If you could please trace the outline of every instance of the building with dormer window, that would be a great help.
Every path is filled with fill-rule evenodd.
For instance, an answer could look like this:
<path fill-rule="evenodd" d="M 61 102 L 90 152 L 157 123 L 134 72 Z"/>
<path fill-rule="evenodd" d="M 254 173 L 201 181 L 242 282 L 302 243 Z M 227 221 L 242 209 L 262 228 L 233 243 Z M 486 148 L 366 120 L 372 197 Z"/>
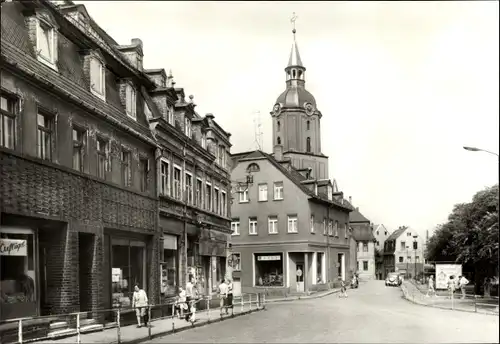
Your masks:
<path fill-rule="evenodd" d="M 145 289 L 152 305 L 163 302 L 174 294 L 176 287 L 191 275 L 199 280 L 204 293 L 213 293 L 218 279 L 225 274 L 226 249 L 230 231 L 230 171 L 227 163 L 230 149 L 230 134 L 223 130 L 211 113 L 201 117 L 196 111 L 192 95 L 187 101 L 183 88 L 176 87 L 170 72 L 168 76 L 163 69 L 143 69 L 143 41 L 134 38 L 128 45 L 119 45 L 90 17 L 84 6 L 65 1 L 32 0 L 1 3 L 0 222 L 0 246 L 15 248 L 1 251 L 0 288 L 0 320 L 55 314 L 88 311 L 92 319 L 81 319 L 82 331 L 105 321 L 115 322 L 113 311 L 106 315 L 96 310 L 130 307 L 134 285 L 138 284 Z M 49 324 L 53 319 L 46 318 L 35 325 L 40 329 L 62 331 L 67 324 L 58 323 L 57 328 Z M 135 313 L 123 311 L 122 321 L 135 320 Z M 29 324 L 24 322 L 24 329 L 29 332 Z"/>
<path fill-rule="evenodd" d="M 335 182 L 329 179 L 328 168 L 328 157 L 322 154 L 320 129 L 321 113 L 312 94 L 305 89 L 306 71 L 299 53 L 294 30 L 292 48 L 288 64 L 285 69 L 286 89 L 278 98 L 271 113 L 273 124 L 273 155 L 259 150 L 233 154 L 232 180 L 239 183 L 231 209 L 232 223 L 232 265 L 235 290 L 246 292 L 263 291 L 281 293 L 305 293 L 330 287 L 341 279 L 348 280 L 354 271 L 355 259 L 351 254 L 355 245 L 350 231 L 349 214 L 353 209 L 339 191 Z M 251 179 L 252 183 L 240 182 Z"/>

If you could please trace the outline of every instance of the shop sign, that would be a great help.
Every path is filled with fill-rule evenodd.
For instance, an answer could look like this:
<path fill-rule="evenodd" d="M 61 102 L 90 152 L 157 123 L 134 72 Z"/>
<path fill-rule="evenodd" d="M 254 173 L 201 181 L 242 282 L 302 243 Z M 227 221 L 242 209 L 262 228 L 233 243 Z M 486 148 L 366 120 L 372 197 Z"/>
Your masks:
<path fill-rule="evenodd" d="M 277 255 L 268 256 L 258 256 L 257 259 L 259 261 L 276 261 L 281 260 L 281 256 Z"/>
<path fill-rule="evenodd" d="M 13 239 L 7 239 L 4 238 L 0 239 L 0 255 L 3 256 L 27 256 L 27 240 Z"/>

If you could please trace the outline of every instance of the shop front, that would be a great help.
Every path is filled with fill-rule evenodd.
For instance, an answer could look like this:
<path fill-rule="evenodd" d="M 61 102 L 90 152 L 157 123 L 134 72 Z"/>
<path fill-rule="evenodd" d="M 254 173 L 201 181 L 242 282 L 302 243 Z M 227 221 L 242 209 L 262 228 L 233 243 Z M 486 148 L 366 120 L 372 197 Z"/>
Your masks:
<path fill-rule="evenodd" d="M 258 287 L 285 287 L 284 280 L 284 272 L 285 268 L 284 263 L 284 256 L 282 252 L 278 252 L 274 253 L 255 253 L 254 256 L 254 285 Z"/>
<path fill-rule="evenodd" d="M 37 233 L 34 229 L 13 227 L 0 227 L 0 320 L 2 320 L 39 315 L 40 302 L 39 297 L 39 280 L 36 267 L 38 263 L 37 246 Z"/>
<path fill-rule="evenodd" d="M 105 288 L 108 292 L 104 307 L 108 309 L 113 308 L 127 308 L 131 307 L 133 294 L 135 285 L 143 289 L 148 293 L 148 298 L 153 299 L 149 292 L 151 286 L 148 278 L 152 265 L 147 263 L 152 259 L 151 255 L 152 247 L 155 243 L 152 236 L 138 235 L 123 233 L 114 234 L 105 233 L 104 238 Z M 114 319 L 114 315 L 109 313 L 108 318 Z"/>
<path fill-rule="evenodd" d="M 161 272 L 160 281 L 161 284 L 160 289 L 162 303 L 166 303 L 177 294 L 177 288 L 179 284 L 179 259 L 178 242 L 179 238 L 177 235 L 163 234 L 162 240 L 163 244 L 163 249 L 160 256 L 160 274 Z"/>
<path fill-rule="evenodd" d="M 226 250 L 227 242 L 226 235 L 213 230 L 206 229 L 202 229 L 199 241 L 199 252 L 201 263 L 202 263 L 200 269 L 202 272 L 203 279 L 200 288 L 203 292 L 203 294 L 208 295 L 216 293 L 221 280 L 226 277 Z"/>

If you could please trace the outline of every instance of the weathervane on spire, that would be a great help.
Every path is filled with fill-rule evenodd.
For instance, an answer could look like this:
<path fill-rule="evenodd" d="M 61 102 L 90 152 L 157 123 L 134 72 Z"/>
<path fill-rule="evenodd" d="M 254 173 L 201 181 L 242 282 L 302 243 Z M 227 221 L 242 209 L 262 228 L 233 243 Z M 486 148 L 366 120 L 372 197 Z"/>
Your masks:
<path fill-rule="evenodd" d="M 294 35 L 296 32 L 295 23 L 298 17 L 298 15 L 297 17 L 294 11 L 291 19 L 292 20 L 290 20 L 292 24 L 293 28 L 292 32 L 293 32 Z"/>

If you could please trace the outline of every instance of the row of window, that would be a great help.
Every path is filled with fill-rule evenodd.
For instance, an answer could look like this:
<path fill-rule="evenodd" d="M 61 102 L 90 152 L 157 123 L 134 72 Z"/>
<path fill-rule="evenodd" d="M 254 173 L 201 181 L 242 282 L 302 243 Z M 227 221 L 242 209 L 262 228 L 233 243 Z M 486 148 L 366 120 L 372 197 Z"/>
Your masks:
<path fill-rule="evenodd" d="M 37 116 L 37 136 L 36 140 L 37 144 L 37 157 L 44 160 L 52 161 L 55 151 L 56 139 L 55 141 L 56 125 L 54 115 L 38 109 Z M 1 93 L 0 100 L 0 146 L 11 149 L 15 149 L 15 118 L 17 111 L 18 103 L 17 99 Z M 84 172 L 85 167 L 88 163 L 90 157 L 86 154 L 89 138 L 87 129 L 74 124 L 71 129 L 72 131 L 72 166 L 76 171 Z M 106 179 L 106 172 L 111 172 L 110 149 L 109 139 L 96 135 L 96 149 L 95 156 L 97 160 L 97 168 L 96 175 L 101 179 Z M 123 147 L 120 154 L 121 174 L 123 186 L 130 187 L 133 181 L 131 167 L 131 150 Z M 139 188 L 143 192 L 147 190 L 147 174 L 149 167 L 149 159 L 144 157 L 139 159 L 139 171 L 138 169 L 140 183 Z"/>
<path fill-rule="evenodd" d="M 279 120 L 277 122 L 277 131 L 280 132 L 281 130 L 281 124 Z M 306 122 L 306 130 L 310 130 L 310 122 L 308 119 Z"/>
<path fill-rule="evenodd" d="M 37 42 L 38 60 L 57 71 L 57 30 L 49 23 L 38 17 L 37 32 L 36 38 Z M 100 56 L 97 55 L 90 57 L 89 67 L 90 79 L 90 92 L 101 100 L 106 101 L 106 68 L 105 63 Z M 128 117 L 137 120 L 137 91 L 131 82 L 126 82 L 124 95 L 125 111 Z M 214 153 L 220 166 L 225 167 L 226 161 L 226 150 L 224 146 L 218 146 Z M 187 137 L 192 138 L 192 122 L 188 117 L 184 117 L 184 133 Z M 174 113 L 173 108 L 167 108 L 167 121 L 170 125 L 175 126 Z M 207 147 L 206 136 L 203 132 L 200 144 L 205 150 Z M 144 114 L 151 116 L 151 111 L 145 101 L 144 104 Z"/>
<path fill-rule="evenodd" d="M 183 174 L 183 168 L 175 164 L 171 164 L 167 159 L 163 158 L 160 160 L 159 175 L 159 191 L 161 195 L 165 195 L 186 202 L 187 204 L 196 206 L 205 210 L 213 212 L 222 216 L 227 216 L 227 209 L 228 203 L 226 191 L 222 190 L 217 186 L 198 177 L 194 178 L 192 172 L 185 170 Z"/>
<path fill-rule="evenodd" d="M 273 182 L 273 200 L 277 201 L 278 200 L 284 200 L 284 187 L 283 182 Z M 258 202 L 268 201 L 268 185 L 263 183 L 264 184 L 258 184 Z M 246 203 L 250 202 L 249 195 L 249 188 L 240 187 L 239 192 L 239 203 Z"/>
<path fill-rule="evenodd" d="M 324 218 L 322 223 L 323 233 L 325 235 L 328 233 L 329 236 L 339 237 L 339 230 L 343 230 L 344 234 L 344 238 L 347 239 L 348 237 L 348 225 L 346 222 L 344 225 L 340 225 L 338 221 L 329 220 L 328 223 L 326 218 Z M 314 216 L 312 215 L 310 220 L 311 232 L 311 233 L 315 233 L 316 229 L 316 228 L 319 224 L 314 221 Z"/>
<path fill-rule="evenodd" d="M 327 225 L 327 221 L 325 218 L 323 221 L 323 234 L 331 236 L 339 237 L 339 226 L 338 221 L 335 221 L 335 226 L 333 226 L 333 220 L 328 221 L 328 228 Z M 287 215 L 287 233 L 298 233 L 298 228 L 297 215 Z M 278 216 L 274 215 L 268 217 L 268 234 L 278 234 Z M 258 221 L 257 217 L 249 217 L 248 235 L 257 235 Z M 240 235 L 240 220 L 233 220 L 232 224 L 231 222 L 232 235 Z M 316 233 L 316 226 L 319 224 L 314 222 L 314 215 L 312 215 L 310 219 L 310 233 Z M 344 230 L 344 238 L 348 238 L 348 227 L 345 223 Z"/>
<path fill-rule="evenodd" d="M 405 257 L 401 256 L 399 258 L 399 263 L 404 263 L 405 261 L 404 262 L 404 258 Z M 407 256 L 407 258 L 406 262 L 410 262 L 412 261 L 412 257 L 411 256 Z M 419 256 L 415 256 L 415 261 L 417 264 L 420 260 Z"/>
<path fill-rule="evenodd" d="M 287 233 L 298 233 L 297 215 L 287 215 Z M 268 234 L 278 234 L 278 216 L 268 216 Z M 250 217 L 249 220 L 248 235 L 258 235 L 258 221 L 257 217 Z M 240 220 L 231 222 L 232 235 L 240 235 Z"/>

